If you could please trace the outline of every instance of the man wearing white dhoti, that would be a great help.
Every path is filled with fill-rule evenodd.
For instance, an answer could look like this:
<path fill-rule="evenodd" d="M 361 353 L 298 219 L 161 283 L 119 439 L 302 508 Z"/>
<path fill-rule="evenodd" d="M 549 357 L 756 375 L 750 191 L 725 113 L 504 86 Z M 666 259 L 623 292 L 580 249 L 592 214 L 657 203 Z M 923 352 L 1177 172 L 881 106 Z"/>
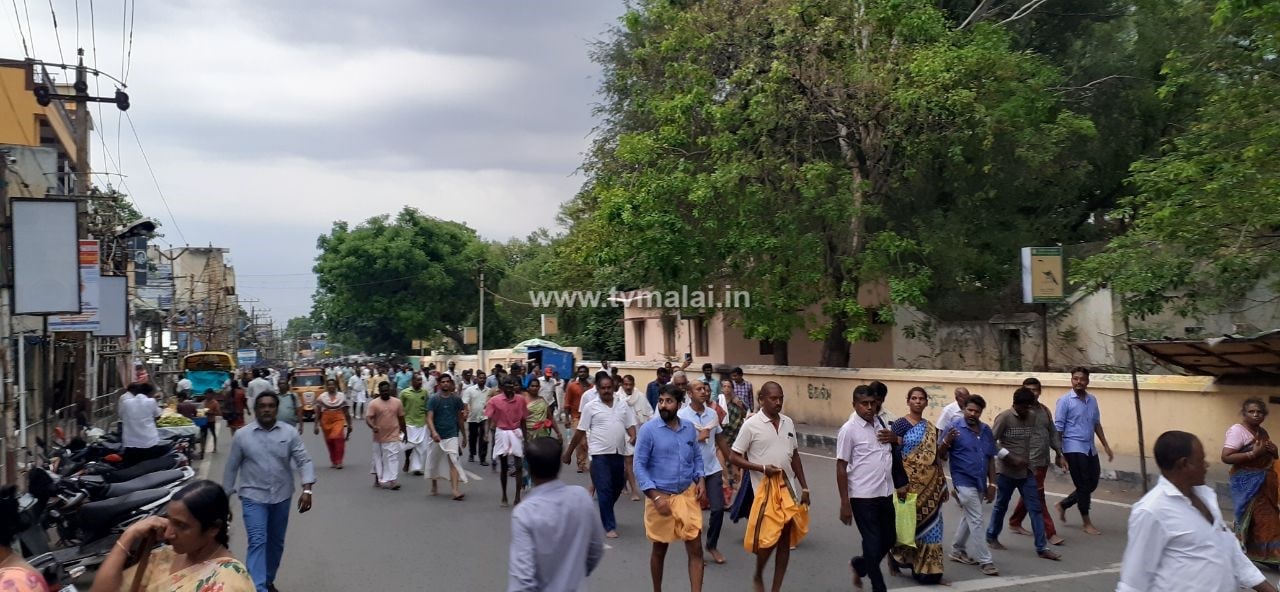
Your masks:
<path fill-rule="evenodd" d="M 456 386 L 451 376 L 447 374 L 440 374 L 437 379 L 440 392 L 428 399 L 426 425 L 431 434 L 432 444 L 428 446 L 426 473 L 427 478 L 431 480 L 431 495 L 438 495 L 437 479 L 449 478 L 452 489 L 452 499 L 461 501 L 464 497 L 459 486 L 459 482 L 466 482 L 466 474 L 460 462 L 460 453 L 466 446 L 466 440 L 460 436 L 464 430 L 465 416 L 463 412 L 465 407 L 456 391 Z"/>
<path fill-rule="evenodd" d="M 373 432 L 373 473 L 375 477 L 375 487 L 397 490 L 401 487 L 397 481 L 399 472 L 401 444 L 406 430 L 404 407 L 399 399 L 393 398 L 390 383 L 384 382 L 378 385 L 379 397 L 370 403 L 365 416 L 366 422 Z"/>
<path fill-rule="evenodd" d="M 406 454 L 404 470 L 410 471 L 419 476 L 423 476 L 424 461 L 428 447 L 429 440 L 427 436 L 428 432 L 426 425 L 426 406 L 429 396 L 428 392 L 422 387 L 422 378 L 416 374 L 412 376 L 410 387 L 401 390 L 399 397 L 405 412 L 406 434 Z"/>
<path fill-rule="evenodd" d="M 488 400 L 484 414 L 495 427 L 493 452 L 495 459 L 500 462 L 502 497 L 501 506 L 508 507 L 507 483 L 509 475 L 509 463 L 515 463 L 516 504 L 520 503 L 523 478 L 523 445 L 525 420 L 528 416 L 527 398 L 516 395 L 516 380 L 508 375 L 501 382 L 502 395 L 493 397 Z"/>

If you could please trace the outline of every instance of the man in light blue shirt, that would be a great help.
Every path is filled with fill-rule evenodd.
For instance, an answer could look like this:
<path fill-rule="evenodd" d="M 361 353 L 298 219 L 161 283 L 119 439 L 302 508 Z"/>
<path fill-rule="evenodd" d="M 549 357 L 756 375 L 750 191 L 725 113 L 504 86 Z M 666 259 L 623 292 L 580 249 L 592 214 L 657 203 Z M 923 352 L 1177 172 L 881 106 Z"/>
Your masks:
<path fill-rule="evenodd" d="M 395 375 L 395 380 L 397 387 L 396 392 L 400 392 L 411 386 L 413 375 L 414 375 L 411 369 L 407 368 L 401 368 L 399 372 Z"/>
<path fill-rule="evenodd" d="M 731 458 L 731 449 L 723 434 L 718 412 L 707 405 L 714 392 L 703 382 L 694 382 L 688 405 L 679 408 L 678 417 L 690 422 L 697 431 L 698 445 L 702 453 L 704 490 L 709 501 L 710 519 L 706 535 L 706 549 L 716 563 L 722 565 L 726 559 L 718 550 L 718 540 L 723 522 L 725 503 L 723 487 L 723 470 L 716 453 L 718 449 L 726 459 Z"/>
<path fill-rule="evenodd" d="M 1092 524 L 1090 517 L 1091 494 L 1097 488 L 1100 477 L 1100 460 L 1094 444 L 1095 435 L 1102 444 L 1110 463 L 1114 458 L 1101 424 L 1097 398 L 1087 392 L 1090 374 L 1088 368 L 1076 367 L 1071 372 L 1072 391 L 1065 394 L 1057 401 L 1054 417 L 1055 428 L 1062 436 L 1062 448 L 1075 489 L 1067 498 L 1056 504 L 1060 521 L 1066 522 L 1066 511 L 1074 505 L 1078 505 L 1085 533 L 1097 535 L 1102 533 Z"/>
<path fill-rule="evenodd" d="M 275 592 L 274 583 L 283 554 L 290 509 L 290 502 L 294 489 L 294 469 L 302 475 L 303 491 L 298 502 L 299 513 L 310 511 L 312 503 L 312 488 L 316 480 L 314 467 L 298 431 L 277 421 L 279 395 L 265 391 L 255 401 L 255 422 L 236 432 L 224 473 L 223 488 L 241 497 L 244 526 L 248 542 L 245 562 L 258 592 Z"/>
<path fill-rule="evenodd" d="M 534 486 L 512 513 L 507 592 L 539 592 L 548 591 L 583 592 L 587 576 L 599 565 L 604 553 L 604 533 L 600 516 L 590 495 L 580 486 L 567 485 L 558 479 L 563 449 L 561 443 L 554 438 L 542 437 L 530 441 L 525 448 L 525 459 Z"/>
<path fill-rule="evenodd" d="M 689 577 L 692 591 L 701 592 L 704 565 L 700 545 L 702 518 L 699 500 L 703 494 L 703 452 L 697 443 L 698 431 L 691 422 L 679 417 L 678 413 L 686 393 L 673 383 L 662 386 L 658 399 L 658 417 L 641 426 L 636 439 L 633 466 L 639 487 L 646 497 L 645 508 L 646 535 L 652 542 L 650 570 L 655 589 L 660 589 L 663 576 L 665 558 L 670 542 L 683 540 L 689 559 Z"/>

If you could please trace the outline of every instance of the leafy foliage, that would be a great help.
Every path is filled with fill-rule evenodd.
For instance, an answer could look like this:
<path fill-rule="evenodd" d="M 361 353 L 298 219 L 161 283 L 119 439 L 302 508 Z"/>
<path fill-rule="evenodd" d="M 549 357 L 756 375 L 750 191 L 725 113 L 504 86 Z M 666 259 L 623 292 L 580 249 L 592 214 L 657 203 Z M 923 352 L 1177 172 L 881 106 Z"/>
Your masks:
<path fill-rule="evenodd" d="M 434 219 L 406 206 L 396 217 L 378 216 L 352 229 L 344 222 L 335 222 L 330 233 L 317 239 L 319 253 L 314 268 L 317 278 L 317 292 L 314 299 L 314 314 L 329 330 L 354 335 L 374 351 L 407 352 L 413 339 L 427 339 L 442 334 L 462 346 L 462 328 L 474 320 L 479 302 L 475 279 L 486 249 L 473 230 L 457 223 Z"/>
<path fill-rule="evenodd" d="M 1261 282 L 1268 282 L 1273 291 L 1280 290 L 1280 165 L 1275 156 L 1280 153 L 1280 0 L 1225 0 L 1215 4 L 1180 2 L 1181 13 L 1195 34 L 1179 40 L 1169 53 L 1162 72 L 1167 78 L 1158 95 L 1168 102 L 1194 100 L 1197 106 L 1166 140 L 1160 154 L 1134 163 L 1130 182 L 1136 191 L 1111 215 L 1125 223 L 1126 231 L 1111 241 L 1106 250 L 1077 266 L 1075 276 L 1093 289 L 1109 286 L 1123 297 L 1127 310 L 1139 316 L 1154 315 L 1168 308 L 1186 315 L 1235 305 Z"/>
<path fill-rule="evenodd" d="M 863 286 L 886 281 L 893 303 L 922 305 L 935 281 L 931 259 L 944 243 L 932 239 L 939 219 L 977 219 L 1010 202 L 1037 195 L 1036 206 L 1048 209 L 1067 197 L 1087 168 L 1069 149 L 1094 132 L 1090 121 L 1062 108 L 1052 88 L 1061 82 L 1061 72 L 1031 53 L 1016 50 L 1007 30 L 984 22 L 959 30 L 932 1 L 778 0 L 745 5 L 727 0 L 682 3 L 639 1 L 595 58 L 605 67 L 603 129 L 585 165 L 590 182 L 562 215 L 573 225 L 565 250 L 591 273 L 603 269 L 626 284 L 664 289 L 712 284 L 750 290 L 753 307 L 739 311 L 748 338 L 785 340 L 799 327 L 825 342 L 823 365 L 847 366 L 850 342 L 877 339 L 871 312 L 858 294 Z M 821 306 L 822 320 L 805 313 Z"/>

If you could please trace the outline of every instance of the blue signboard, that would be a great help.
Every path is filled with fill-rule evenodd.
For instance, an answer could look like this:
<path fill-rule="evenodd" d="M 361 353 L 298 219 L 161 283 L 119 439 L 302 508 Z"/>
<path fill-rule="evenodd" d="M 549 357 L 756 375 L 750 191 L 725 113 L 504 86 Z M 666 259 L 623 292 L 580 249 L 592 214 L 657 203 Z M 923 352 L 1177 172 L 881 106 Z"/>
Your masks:
<path fill-rule="evenodd" d="M 237 364 L 242 367 L 250 367 L 257 363 L 257 357 L 258 353 L 256 349 L 239 349 L 236 354 L 237 360 Z"/>

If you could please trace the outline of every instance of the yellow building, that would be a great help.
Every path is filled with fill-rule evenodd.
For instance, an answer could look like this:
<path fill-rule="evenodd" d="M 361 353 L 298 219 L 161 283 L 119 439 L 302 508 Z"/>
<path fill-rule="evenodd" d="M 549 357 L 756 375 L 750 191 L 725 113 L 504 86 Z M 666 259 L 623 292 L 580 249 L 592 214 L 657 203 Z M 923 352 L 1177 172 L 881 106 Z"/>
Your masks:
<path fill-rule="evenodd" d="M 82 164 L 77 162 L 76 117 L 73 106 L 56 99 L 47 107 L 39 106 L 32 91 L 37 81 L 47 84 L 57 92 L 71 92 L 69 88 L 64 88 L 53 80 L 44 66 L 28 60 L 0 59 L 0 145 L 53 149 L 56 153 L 56 171 L 44 171 L 50 192 L 65 194 L 72 191 L 74 175 L 83 170 L 91 170 L 88 162 Z M 86 112 L 86 124 L 92 127 L 92 120 Z"/>

